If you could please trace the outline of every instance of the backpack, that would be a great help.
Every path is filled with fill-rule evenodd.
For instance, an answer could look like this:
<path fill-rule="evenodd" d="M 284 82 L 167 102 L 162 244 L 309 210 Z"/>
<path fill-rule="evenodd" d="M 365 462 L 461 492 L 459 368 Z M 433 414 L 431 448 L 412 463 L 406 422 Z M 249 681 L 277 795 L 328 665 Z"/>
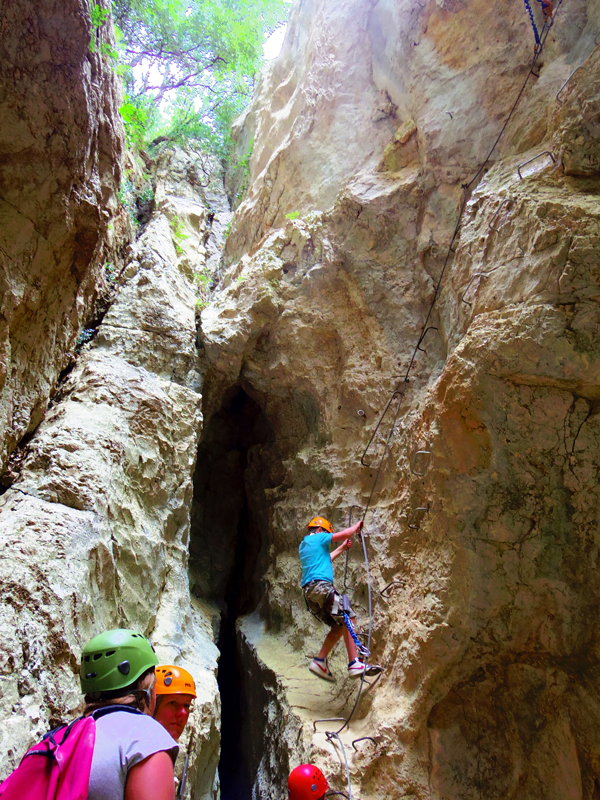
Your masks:
<path fill-rule="evenodd" d="M 18 766 L 0 786 L 0 799 L 5 800 L 87 800 L 90 774 L 95 740 L 96 720 L 109 713 L 120 711 L 140 714 L 139 710 L 130 707 L 115 705 L 98 709 L 89 716 L 79 718 L 70 723 L 58 727 L 46 733 L 40 742 L 29 749 Z"/>

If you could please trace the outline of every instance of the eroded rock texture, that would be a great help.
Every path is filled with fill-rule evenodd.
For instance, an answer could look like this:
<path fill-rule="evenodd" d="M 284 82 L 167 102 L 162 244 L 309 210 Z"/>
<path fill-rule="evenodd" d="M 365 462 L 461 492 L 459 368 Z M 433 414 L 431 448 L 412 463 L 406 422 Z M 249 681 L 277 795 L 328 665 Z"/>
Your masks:
<path fill-rule="evenodd" d="M 1 467 L 22 437 L 38 425 L 77 336 L 103 289 L 103 259 L 114 260 L 108 253 L 117 229 L 107 230 L 117 206 L 123 133 L 117 110 L 120 102 L 118 83 L 111 67 L 98 52 L 92 53 L 89 46 L 92 38 L 100 44 L 110 34 L 92 29 L 88 0 L 73 0 L 38 3 L 21 0 L 5 0 L 0 11 L 0 423 L 0 463 Z"/>
<path fill-rule="evenodd" d="M 335 790 L 346 790 L 340 746 L 324 736 L 353 709 L 358 685 L 345 679 L 345 654 L 339 645 L 330 663 L 339 682 L 325 685 L 306 670 L 325 633 L 302 606 L 297 548 L 308 519 L 321 512 L 340 530 L 366 508 L 373 610 L 369 626 L 366 572 L 358 543 L 351 549 L 347 579 L 362 634 L 372 629 L 372 660 L 386 667 L 378 683 L 365 685 L 349 727 L 342 732 L 355 798 L 597 800 L 600 792 L 598 580 L 599 224 L 599 5 L 593 0 L 565 0 L 498 150 L 471 186 L 527 76 L 533 51 L 533 34 L 522 5 L 465 0 L 351 2 L 316 0 L 295 5 L 282 56 L 267 69 L 237 136 L 242 154 L 253 144 L 250 187 L 233 221 L 221 268 L 219 236 L 229 218 L 222 198 L 179 153 L 154 164 L 156 211 L 133 250 L 115 301 L 31 440 L 20 478 L 0 499 L 4 609 L 0 624 L 1 751 L 6 772 L 34 737 L 79 703 L 75 676 L 81 644 L 100 629 L 124 624 L 151 634 L 162 658 L 186 664 L 200 686 L 190 795 L 215 799 L 220 745 L 223 797 L 281 798 L 290 767 L 309 758 L 323 768 Z M 4 383 L 8 449 L 36 421 L 96 285 L 98 247 L 117 167 L 105 147 L 113 134 L 101 121 L 112 83 L 94 95 L 94 81 L 110 81 L 99 60 L 87 55 L 88 23 L 75 6 L 29 17 L 10 5 L 2 12 L 49 28 L 38 40 L 40 53 L 77 24 L 78 67 L 46 69 L 47 57 L 13 90 L 35 109 L 45 109 L 36 80 L 73 80 L 59 96 L 76 118 L 55 134 L 36 122 L 28 152 L 15 145 L 30 118 L 24 105 L 9 143 L 16 171 L 6 212 L 12 287 L 23 261 L 34 278 L 50 213 L 57 240 L 39 275 L 61 300 L 32 301 L 24 284 L 5 293 L 14 381 Z M 48 189 L 33 159 L 62 146 L 68 134 L 76 154 L 72 175 Z M 405 392 L 396 395 L 426 319 L 429 328 Z M 462 225 L 449 258 L 445 259 L 464 199 Z M 217 690 L 215 639 L 222 653 Z M 43 319 L 24 314 L 31 301 Z"/>
<path fill-rule="evenodd" d="M 345 652 L 332 658 L 337 686 L 322 685 L 305 669 L 325 633 L 304 610 L 299 589 L 297 546 L 308 519 L 321 512 L 339 529 L 370 502 L 367 523 L 373 594 L 373 659 L 386 667 L 376 686 L 366 686 L 349 728 L 342 733 L 355 794 L 363 798 L 596 798 L 600 789 L 598 580 L 599 249 L 598 180 L 599 7 L 584 0 L 561 7 L 538 64 L 498 149 L 468 193 L 461 226 L 399 413 L 390 447 L 381 462 L 398 402 L 397 396 L 364 454 L 379 417 L 407 367 L 427 315 L 458 217 L 466 184 L 487 156 L 524 81 L 533 55 L 533 33 L 521 6 L 477 2 L 313 3 L 295 6 L 282 54 L 263 77 L 255 102 L 236 132 L 243 152 L 254 137 L 251 184 L 227 242 L 228 273 L 212 304 L 202 313 L 201 334 L 208 362 L 204 409 L 207 418 L 227 412 L 229 399 L 240 387 L 264 413 L 273 433 L 247 452 L 246 497 L 259 542 L 259 613 L 239 622 L 241 656 L 265 689 L 247 689 L 270 723 L 248 722 L 264 746 L 251 749 L 255 797 L 282 797 L 287 767 L 312 757 L 343 791 L 345 774 L 340 748 L 312 728 L 315 718 L 348 716 L 357 688 L 344 680 Z M 359 546 L 352 548 L 348 581 L 363 633 L 367 630 L 366 575 Z M 385 598 L 378 592 L 394 580 Z"/>
<path fill-rule="evenodd" d="M 0 523 L 3 533 L 2 585 L 5 608 L 0 629 L 2 707 L 4 718 L 0 743 L 4 774 L 10 769 L 33 737 L 47 729 L 49 721 L 73 712 L 80 700 L 75 674 L 82 644 L 97 632 L 114 627 L 131 627 L 149 634 L 163 663 L 183 663 L 195 675 L 199 694 L 192 724 L 196 731 L 190 783 L 195 798 L 215 797 L 219 744 L 219 701 L 216 682 L 216 652 L 210 607 L 190 599 L 187 572 L 192 477 L 202 420 L 196 339 L 194 271 L 205 265 L 208 235 L 206 202 L 185 179 L 185 169 L 174 159 L 158 166 L 155 197 L 157 210 L 131 254 L 117 298 L 106 315 L 91 345 L 87 345 L 28 449 L 28 455 L 18 481 L 0 498 Z"/>

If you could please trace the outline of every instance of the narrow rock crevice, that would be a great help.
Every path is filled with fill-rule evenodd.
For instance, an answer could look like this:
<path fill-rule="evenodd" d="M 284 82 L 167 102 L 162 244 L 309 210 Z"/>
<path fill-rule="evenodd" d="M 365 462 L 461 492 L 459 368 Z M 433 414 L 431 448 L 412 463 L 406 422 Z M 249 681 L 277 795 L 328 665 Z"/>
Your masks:
<path fill-rule="evenodd" d="M 196 472 L 194 478 L 194 497 L 191 520 L 190 581 L 194 595 L 216 602 L 221 610 L 221 623 L 218 644 L 220 652 L 218 679 L 222 708 L 220 778 L 222 800 L 249 800 L 258 765 L 253 757 L 252 741 L 257 732 L 246 711 L 247 695 L 251 693 L 250 676 L 243 667 L 236 624 L 237 619 L 256 610 L 264 592 L 261 578 L 266 568 L 267 525 L 265 491 L 269 484 L 269 466 L 265 457 L 274 438 L 273 430 L 261 406 L 243 388 L 235 387 L 225 395 L 221 408 L 207 423 L 199 446 Z"/>

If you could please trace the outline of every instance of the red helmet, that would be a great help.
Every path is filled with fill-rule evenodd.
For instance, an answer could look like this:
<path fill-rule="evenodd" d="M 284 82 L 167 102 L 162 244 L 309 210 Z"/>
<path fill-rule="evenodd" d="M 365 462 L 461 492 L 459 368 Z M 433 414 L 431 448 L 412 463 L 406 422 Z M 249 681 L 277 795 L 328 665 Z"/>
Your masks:
<path fill-rule="evenodd" d="M 321 800 L 324 796 L 328 788 L 328 782 L 319 768 L 311 764 L 304 764 L 296 767 L 290 774 L 288 780 L 289 800 Z"/>

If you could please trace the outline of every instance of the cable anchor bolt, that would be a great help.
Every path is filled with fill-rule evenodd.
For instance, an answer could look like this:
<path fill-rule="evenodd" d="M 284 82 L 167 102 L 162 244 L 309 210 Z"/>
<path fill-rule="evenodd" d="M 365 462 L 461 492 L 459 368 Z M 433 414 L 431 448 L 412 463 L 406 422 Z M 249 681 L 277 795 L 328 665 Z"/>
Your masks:
<path fill-rule="evenodd" d="M 425 330 L 420 337 L 418 344 L 416 349 L 421 352 L 425 353 L 427 355 L 426 349 L 422 348 L 421 345 L 429 331 L 438 331 L 438 328 L 434 326 L 428 326 Z"/>
<path fill-rule="evenodd" d="M 425 507 L 418 507 L 414 509 L 412 513 L 408 523 L 408 527 L 415 530 L 420 528 L 420 524 L 425 515 L 430 512 L 430 507 L 429 506 Z M 420 512 L 422 512 L 420 518 L 416 519 Z"/>

